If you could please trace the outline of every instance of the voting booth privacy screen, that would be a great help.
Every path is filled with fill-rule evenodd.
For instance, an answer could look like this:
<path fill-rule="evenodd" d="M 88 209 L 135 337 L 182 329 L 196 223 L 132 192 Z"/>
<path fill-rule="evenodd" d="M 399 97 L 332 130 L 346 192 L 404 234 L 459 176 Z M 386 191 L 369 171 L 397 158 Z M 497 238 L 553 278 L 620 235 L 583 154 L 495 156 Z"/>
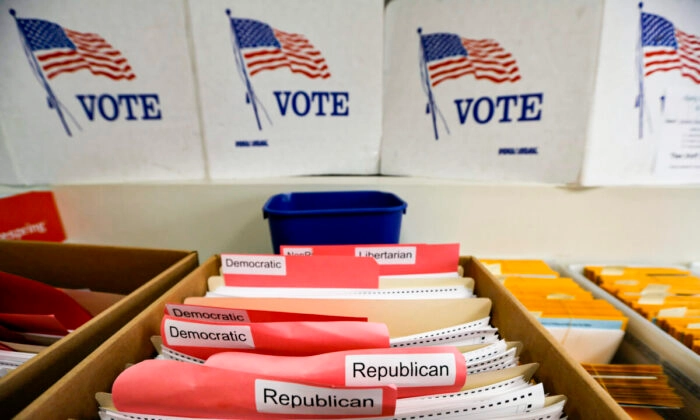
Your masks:
<path fill-rule="evenodd" d="M 0 114 L 0 183 L 12 185 L 110 183 L 157 181 L 211 181 L 304 175 L 399 175 L 475 181 L 594 185 L 687 184 L 700 181 L 699 127 L 700 115 L 700 4 L 691 0 L 608 1 L 600 0 L 536 0 L 523 4 L 504 1 L 451 0 L 353 1 L 302 0 L 291 4 L 270 0 L 251 2 L 242 0 L 121 2 L 73 0 L 57 5 L 34 0 L 7 0 L 1 13 Z"/>

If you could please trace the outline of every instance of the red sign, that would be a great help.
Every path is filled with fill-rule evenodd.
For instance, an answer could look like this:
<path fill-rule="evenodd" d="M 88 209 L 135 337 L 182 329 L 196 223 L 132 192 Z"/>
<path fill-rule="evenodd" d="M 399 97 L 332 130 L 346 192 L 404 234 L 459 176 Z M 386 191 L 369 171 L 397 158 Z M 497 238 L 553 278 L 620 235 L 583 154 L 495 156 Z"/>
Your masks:
<path fill-rule="evenodd" d="M 36 191 L 0 198 L 0 240 L 30 240 L 60 242 L 65 240 L 66 236 L 52 191 Z"/>

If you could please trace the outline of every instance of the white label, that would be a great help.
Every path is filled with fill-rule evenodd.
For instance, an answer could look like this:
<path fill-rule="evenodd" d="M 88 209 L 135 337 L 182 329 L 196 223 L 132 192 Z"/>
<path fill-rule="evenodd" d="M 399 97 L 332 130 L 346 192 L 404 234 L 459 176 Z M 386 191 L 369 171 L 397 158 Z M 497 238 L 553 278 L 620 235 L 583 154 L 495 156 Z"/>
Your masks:
<path fill-rule="evenodd" d="M 255 275 L 275 275 L 282 276 L 286 275 L 286 260 L 284 256 L 264 255 L 247 255 L 221 254 L 222 264 L 222 270 L 224 274 Z"/>
<path fill-rule="evenodd" d="M 674 308 L 665 308 L 658 311 L 657 318 L 670 317 L 684 317 L 686 313 L 687 309 L 687 307 L 676 307 Z"/>
<path fill-rule="evenodd" d="M 396 247 L 355 247 L 355 256 L 362 257 L 373 257 L 379 265 L 411 265 L 416 263 L 416 246 L 398 246 Z"/>
<path fill-rule="evenodd" d="M 686 328 L 689 329 L 700 329 L 700 323 L 689 323 Z"/>
<path fill-rule="evenodd" d="M 448 385 L 454 385 L 456 378 L 456 363 L 454 354 L 409 354 L 347 355 L 345 362 L 345 386 L 365 386 L 394 384 L 398 386 L 409 387 L 414 387 Z"/>
<path fill-rule="evenodd" d="M 667 293 L 671 286 L 666 284 L 649 284 L 641 291 L 642 295 Z"/>
<path fill-rule="evenodd" d="M 261 413 L 336 415 L 378 415 L 382 413 L 383 392 L 382 388 L 360 389 L 344 389 L 317 387 L 294 383 L 257 379 L 255 383 L 255 390 L 256 410 Z"/>
<path fill-rule="evenodd" d="M 638 300 L 638 304 L 643 305 L 660 305 L 664 303 L 666 297 L 666 293 L 657 293 L 655 294 L 643 294 Z"/>
<path fill-rule="evenodd" d="M 168 314 L 175 317 L 198 320 L 203 320 L 213 322 L 242 322 L 247 323 L 251 321 L 246 310 L 243 310 L 198 306 L 171 304 L 166 304 L 166 309 Z"/>
<path fill-rule="evenodd" d="M 486 268 L 491 272 L 491 274 L 498 276 L 502 274 L 501 269 L 501 264 L 499 263 L 495 263 L 491 264 L 485 264 Z"/>
<path fill-rule="evenodd" d="M 623 285 L 634 286 L 638 284 L 639 283 L 638 280 L 630 279 L 624 279 L 620 280 L 617 280 L 613 283 L 616 285 Z"/>
<path fill-rule="evenodd" d="M 284 248 L 282 254 L 286 256 L 287 255 L 305 256 L 309 256 L 313 255 L 313 249 L 308 247 L 297 247 L 287 248 L 288 247 Z"/>
<path fill-rule="evenodd" d="M 570 294 L 558 293 L 551 293 L 553 294 L 548 294 L 545 299 L 554 300 L 575 300 L 575 296 L 569 295 Z"/>
<path fill-rule="evenodd" d="M 624 271 L 624 267 L 618 266 L 606 266 L 608 267 L 603 267 L 601 271 L 601 275 L 615 275 L 615 276 L 619 275 L 623 275 Z"/>
<path fill-rule="evenodd" d="M 167 319 L 164 325 L 164 340 L 167 345 L 172 346 L 208 347 L 223 348 L 245 348 L 243 349 L 255 348 L 253 337 L 249 326 L 214 325 L 197 323 Z"/>

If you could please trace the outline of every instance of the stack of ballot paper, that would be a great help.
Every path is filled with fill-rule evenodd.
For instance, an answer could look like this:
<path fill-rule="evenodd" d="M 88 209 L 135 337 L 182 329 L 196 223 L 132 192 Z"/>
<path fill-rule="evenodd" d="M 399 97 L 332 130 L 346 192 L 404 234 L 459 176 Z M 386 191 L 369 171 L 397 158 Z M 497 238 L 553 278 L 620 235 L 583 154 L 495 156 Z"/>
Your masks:
<path fill-rule="evenodd" d="M 681 399 L 666 379 L 662 366 L 633 364 L 615 365 L 610 364 L 622 343 L 629 320 L 627 316 L 607 300 L 598 298 L 571 278 L 562 277 L 543 260 L 493 260 L 485 260 L 488 269 L 493 270 L 507 288 L 564 346 L 589 372 L 594 371 L 593 376 L 634 419 L 652 419 L 659 418 L 652 409 L 676 409 L 683 406 Z M 643 400 L 651 387 L 657 390 L 658 400 L 647 399 L 645 404 L 638 402 Z M 653 372 L 659 375 L 639 375 L 634 372 Z M 606 376 L 606 372 L 618 372 Z M 600 271 L 600 267 L 594 269 Z"/>
<path fill-rule="evenodd" d="M 693 323 L 694 308 L 687 306 L 689 296 L 667 296 L 666 292 L 679 285 L 674 283 L 666 291 L 666 286 L 655 282 L 671 278 L 679 280 L 692 274 L 685 266 L 631 264 L 618 262 L 605 264 L 595 263 L 572 264 L 563 268 L 564 272 L 596 296 L 608 300 L 628 317 L 629 322 L 625 337 L 615 358 L 615 363 L 662 366 L 669 383 L 683 400 L 683 408 L 663 412 L 664 417 L 683 419 L 700 419 L 700 355 L 672 336 L 677 332 L 674 325 L 678 321 L 683 328 L 689 316 Z"/>
<path fill-rule="evenodd" d="M 91 319 L 93 315 L 65 291 L 25 277 L 5 272 L 0 272 L 0 339 L 0 377 L 19 366 L 50 345 Z"/>
<path fill-rule="evenodd" d="M 694 276 L 689 270 L 673 267 L 608 266 L 584 266 L 584 275 L 603 289 L 649 320 L 657 325 L 696 353 L 700 355 L 700 277 Z"/>
<path fill-rule="evenodd" d="M 421 258 L 383 266 L 374 258 L 321 252 L 315 246 L 311 256 L 222 254 L 220 275 L 209 277 L 207 293 L 164 305 L 159 336 L 151 337 L 158 356 L 127 367 L 115 380 L 110 393 L 97 394 L 102 419 L 274 418 L 469 419 L 562 419 L 566 396 L 548 395 L 542 384 L 532 381 L 538 365 L 518 363 L 523 344 L 506 340 L 490 322 L 491 300 L 473 295 L 474 281 L 458 275 L 458 248 L 451 246 L 453 259 L 431 274 L 420 265 Z M 412 250 L 419 255 L 430 245 L 416 245 Z"/>
<path fill-rule="evenodd" d="M 664 373 L 662 367 L 658 365 L 600 364 L 584 364 L 584 368 L 622 405 L 627 407 L 650 408 L 681 408 L 683 404 L 681 399 L 668 382 L 668 377 Z"/>
<path fill-rule="evenodd" d="M 602 299 L 595 299 L 592 294 L 570 278 L 563 278 L 545 262 L 541 260 L 530 260 L 484 259 L 485 266 L 503 281 L 504 286 L 547 328 L 577 361 L 584 363 L 610 363 L 623 339 L 628 319 L 610 303 Z"/>

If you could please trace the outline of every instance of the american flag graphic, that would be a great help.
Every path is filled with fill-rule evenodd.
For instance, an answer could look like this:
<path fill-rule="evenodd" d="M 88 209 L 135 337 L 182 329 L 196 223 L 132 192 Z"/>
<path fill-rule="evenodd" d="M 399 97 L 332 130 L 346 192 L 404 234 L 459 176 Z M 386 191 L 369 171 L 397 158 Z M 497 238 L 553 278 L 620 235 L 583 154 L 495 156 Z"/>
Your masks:
<path fill-rule="evenodd" d="M 504 49 L 495 40 L 489 39 L 476 40 L 463 38 L 456 34 L 448 33 L 434 33 L 421 36 L 425 62 L 430 82 L 433 87 L 447 80 L 454 79 L 467 75 L 471 75 L 478 79 L 486 79 L 495 83 L 510 82 L 515 82 L 521 79 L 516 61 L 511 54 Z"/>
<path fill-rule="evenodd" d="M 682 76 L 687 78 L 700 85 L 700 37 L 682 31 L 674 26 L 672 22 L 658 15 L 642 12 L 641 17 L 641 24 L 642 30 L 641 41 L 644 57 L 644 76 L 648 76 L 656 72 L 665 71 L 679 70 Z"/>
<path fill-rule="evenodd" d="M 272 70 L 285 67 L 294 73 L 299 73 L 311 78 L 327 78 L 331 76 L 325 60 L 319 51 L 309 41 L 304 35 L 280 31 L 263 22 L 251 19 L 231 18 L 232 26 L 250 77 L 264 70 Z"/>
<path fill-rule="evenodd" d="M 57 24 L 49 21 L 37 19 L 17 19 L 18 26 L 24 35 L 28 49 L 34 53 L 43 72 L 47 79 L 51 79 L 62 73 L 68 73 L 86 69 L 93 74 L 107 77 L 114 80 L 124 79 L 129 80 L 134 79 L 135 75 L 126 59 L 99 35 L 92 33 L 83 33 L 64 28 Z"/>

